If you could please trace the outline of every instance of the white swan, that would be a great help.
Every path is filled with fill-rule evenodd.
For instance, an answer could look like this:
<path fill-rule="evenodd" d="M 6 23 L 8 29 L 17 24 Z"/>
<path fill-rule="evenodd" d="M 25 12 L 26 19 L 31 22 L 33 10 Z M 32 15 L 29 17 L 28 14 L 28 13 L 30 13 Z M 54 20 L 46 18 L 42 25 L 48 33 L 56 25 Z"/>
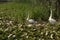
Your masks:
<path fill-rule="evenodd" d="M 29 13 L 28 16 L 26 20 L 29 22 L 27 23 L 33 24 L 38 23 L 33 19 L 29 19 Z"/>
<path fill-rule="evenodd" d="M 56 20 L 52 18 L 52 9 L 51 12 L 50 16 L 48 20 L 49 20 L 50 24 L 52 24 L 52 25 L 56 23 Z"/>

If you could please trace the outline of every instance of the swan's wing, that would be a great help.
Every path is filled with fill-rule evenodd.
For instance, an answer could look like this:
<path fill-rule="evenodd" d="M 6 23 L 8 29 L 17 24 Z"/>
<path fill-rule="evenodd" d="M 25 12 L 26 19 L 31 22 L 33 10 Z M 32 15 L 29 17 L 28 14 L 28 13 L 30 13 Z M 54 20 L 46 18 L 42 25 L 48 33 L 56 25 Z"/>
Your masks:
<path fill-rule="evenodd" d="M 33 23 L 36 22 L 32 19 L 29 19 L 28 21 L 29 23 Z"/>
<path fill-rule="evenodd" d="M 52 22 L 56 22 L 56 20 L 54 19 L 52 19 Z"/>
<path fill-rule="evenodd" d="M 56 20 L 55 19 L 51 19 L 51 24 L 55 24 Z"/>

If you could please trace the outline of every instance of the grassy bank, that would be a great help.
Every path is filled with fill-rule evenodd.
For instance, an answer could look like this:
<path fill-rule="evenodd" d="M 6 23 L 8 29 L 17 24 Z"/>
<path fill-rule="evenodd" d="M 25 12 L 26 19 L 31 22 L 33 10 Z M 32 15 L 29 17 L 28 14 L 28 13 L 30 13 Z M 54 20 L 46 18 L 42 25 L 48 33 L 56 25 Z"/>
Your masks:
<path fill-rule="evenodd" d="M 50 15 L 49 10 L 49 6 L 40 4 L 41 5 L 36 5 L 25 3 L 1 3 L 0 6 L 0 40 L 60 40 L 60 24 L 58 22 L 54 25 L 50 25 L 50 24 L 46 22 L 45 24 L 45 21 L 47 21 L 48 21 L 49 13 Z M 28 26 L 26 22 L 26 19 L 28 15 L 29 13 L 30 18 L 36 19 L 38 22 L 39 24 L 42 23 L 40 24 L 42 25 L 37 26 L 38 24 L 34 25 L 33 25 L 30 27 Z M 43 22 L 41 23 L 41 22 L 43 20 L 44 22 Z M 25 25 L 22 24 L 25 23 Z M 12 24 L 11 25 L 11 23 L 12 23 Z"/>

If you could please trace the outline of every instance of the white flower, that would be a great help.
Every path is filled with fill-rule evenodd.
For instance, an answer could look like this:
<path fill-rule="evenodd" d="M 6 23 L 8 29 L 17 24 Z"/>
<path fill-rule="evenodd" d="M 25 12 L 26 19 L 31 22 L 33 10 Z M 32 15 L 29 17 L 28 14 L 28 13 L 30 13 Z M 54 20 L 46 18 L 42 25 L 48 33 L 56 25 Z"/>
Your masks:
<path fill-rule="evenodd" d="M 11 24 L 7 22 L 6 24 L 9 25 Z"/>
<path fill-rule="evenodd" d="M 36 37 L 33 38 L 36 39 Z"/>
<path fill-rule="evenodd" d="M 27 35 L 27 33 L 26 33 L 25 33 L 20 36 L 22 37 Z"/>
<path fill-rule="evenodd" d="M 41 40 L 40 38 L 39 40 Z"/>
<path fill-rule="evenodd" d="M 47 30 L 45 35 L 48 35 L 48 31 Z"/>
<path fill-rule="evenodd" d="M 32 29 L 35 30 L 37 29 Z"/>
<path fill-rule="evenodd" d="M 9 22 L 11 25 L 13 21 L 9 21 Z"/>
<path fill-rule="evenodd" d="M 16 35 L 11 36 L 14 37 L 16 37 Z"/>
<path fill-rule="evenodd" d="M 44 40 L 43 38 L 42 40 Z"/>
<path fill-rule="evenodd" d="M 22 28 L 19 30 L 23 31 L 25 29 Z"/>
<path fill-rule="evenodd" d="M 43 32 L 40 33 L 43 34 Z"/>
<path fill-rule="evenodd" d="M 29 27 L 34 26 L 31 24 L 26 25 Z"/>
<path fill-rule="evenodd" d="M 23 25 L 22 24 L 18 24 L 18 25 L 20 29 Z"/>
<path fill-rule="evenodd" d="M 24 33 L 24 35 L 27 35 L 27 33 Z"/>
<path fill-rule="evenodd" d="M 28 36 L 25 37 L 28 38 Z"/>
<path fill-rule="evenodd" d="M 52 33 L 50 37 L 53 38 L 53 34 Z"/>
<path fill-rule="evenodd" d="M 36 24 L 36 26 L 41 26 L 41 24 Z"/>
<path fill-rule="evenodd" d="M 9 34 L 8 37 L 9 38 L 14 34 Z"/>

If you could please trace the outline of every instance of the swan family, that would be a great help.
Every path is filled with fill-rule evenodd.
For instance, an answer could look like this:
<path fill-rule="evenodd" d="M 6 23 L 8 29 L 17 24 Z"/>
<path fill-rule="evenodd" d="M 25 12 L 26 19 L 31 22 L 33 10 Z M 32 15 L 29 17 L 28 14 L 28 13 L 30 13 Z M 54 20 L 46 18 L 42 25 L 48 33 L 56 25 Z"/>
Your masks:
<path fill-rule="evenodd" d="M 54 25 L 56 21 L 56 20 L 52 18 L 52 10 L 50 10 L 50 15 L 48 20 L 50 24 Z M 27 23 L 34 24 L 38 22 L 33 19 L 30 19 L 29 17 L 29 13 L 28 16 L 26 20 L 29 22 Z"/>

